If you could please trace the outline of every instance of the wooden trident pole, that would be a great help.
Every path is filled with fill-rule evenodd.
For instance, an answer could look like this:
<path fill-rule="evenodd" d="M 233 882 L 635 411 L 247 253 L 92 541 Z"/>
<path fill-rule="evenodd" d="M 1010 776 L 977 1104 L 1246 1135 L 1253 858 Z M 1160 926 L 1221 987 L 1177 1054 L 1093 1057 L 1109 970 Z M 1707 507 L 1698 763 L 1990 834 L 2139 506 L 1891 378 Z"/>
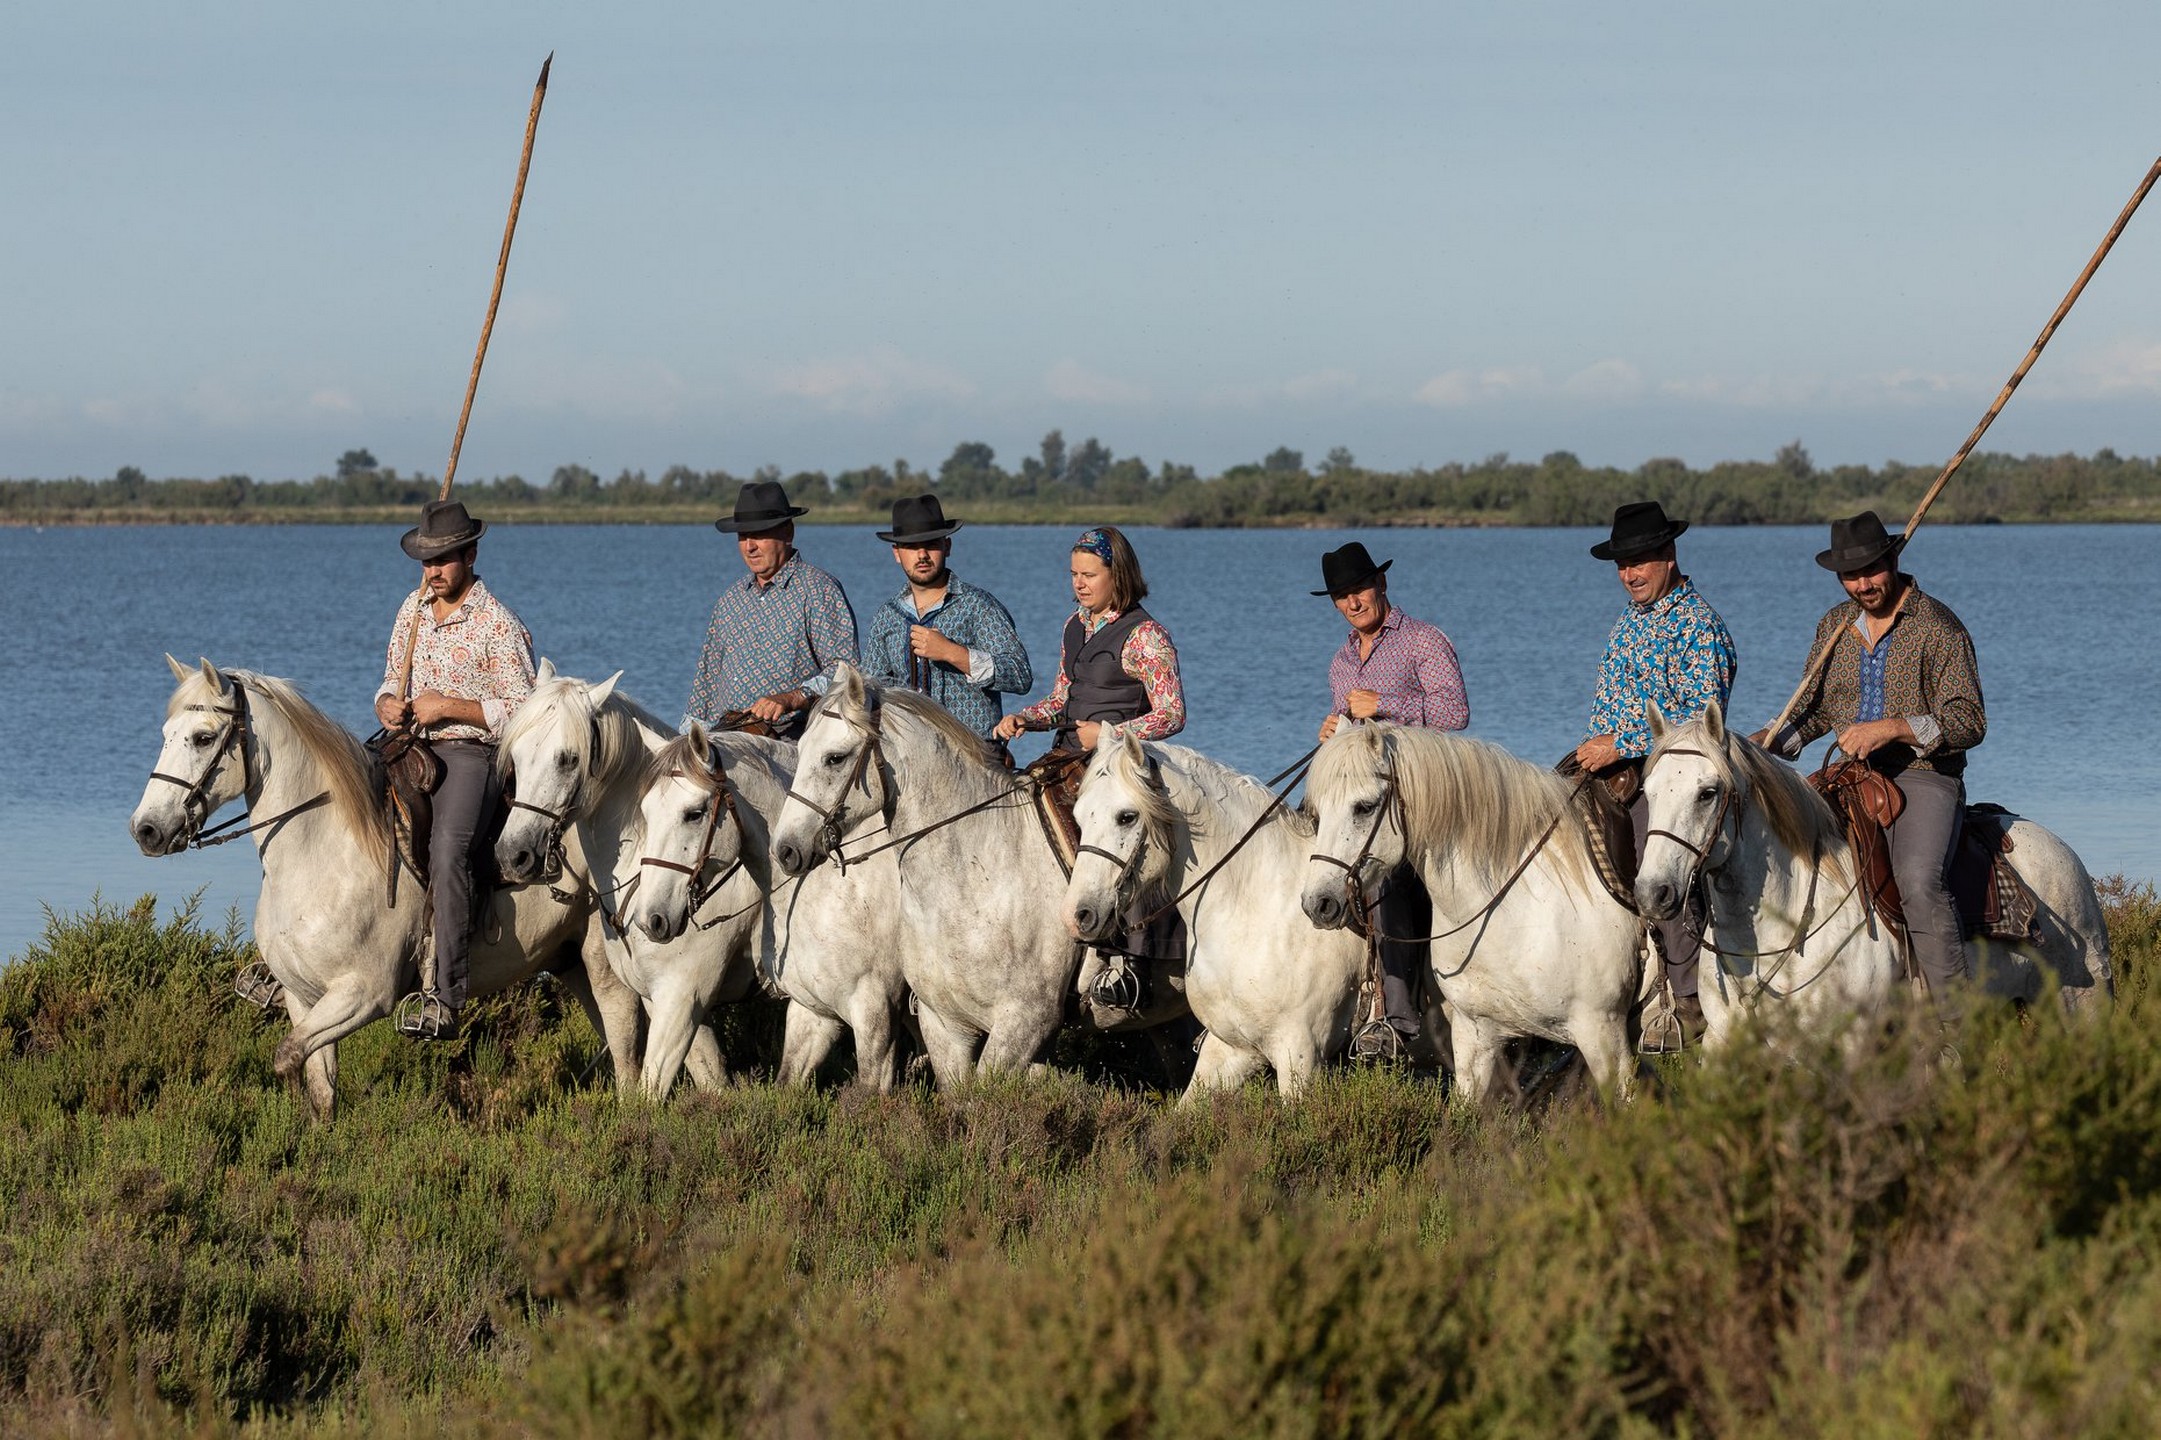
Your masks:
<path fill-rule="evenodd" d="M 488 348 L 501 297 L 552 62 L 552 51 L 544 62 L 533 93 L 516 178 L 484 320 L 437 501 L 446 501 L 451 493 L 463 441 Z M 409 696 L 414 655 L 426 594 L 424 584 L 416 599 L 416 611 L 407 639 L 399 687 L 400 702 Z"/>
<path fill-rule="evenodd" d="M 1984 415 L 1923 496 L 1904 529 L 1904 538 L 1909 540 L 1951 478 L 1977 446 L 2062 323 L 2144 199 L 2161 177 L 2161 159 L 2155 160 L 2086 265 Z M 1843 634 L 1834 635 L 1811 660 L 1800 683 L 1764 734 L 1774 742 L 1802 698 L 1815 686 Z"/>

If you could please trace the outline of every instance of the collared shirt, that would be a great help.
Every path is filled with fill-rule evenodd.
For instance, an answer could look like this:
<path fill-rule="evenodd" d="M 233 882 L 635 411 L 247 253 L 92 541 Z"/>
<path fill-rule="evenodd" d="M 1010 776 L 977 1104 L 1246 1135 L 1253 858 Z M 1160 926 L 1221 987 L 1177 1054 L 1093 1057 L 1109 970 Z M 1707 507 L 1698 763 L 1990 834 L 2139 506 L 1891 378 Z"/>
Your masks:
<path fill-rule="evenodd" d="M 1650 750 L 1648 703 L 1655 703 L 1668 722 L 1678 724 L 1697 717 L 1713 699 L 1726 704 L 1738 665 L 1735 647 L 1723 620 L 1684 576 L 1671 591 L 1650 605 L 1630 604 L 1612 629 L 1602 662 L 1585 739 L 1613 734 L 1619 757 L 1639 758 Z"/>
<path fill-rule="evenodd" d="M 1890 626 L 1871 648 L 1859 602 L 1848 600 L 1827 612 L 1818 624 L 1811 660 L 1835 637 L 1839 642 L 1822 676 L 1802 700 L 1773 748 L 1795 756 L 1808 742 L 1842 725 L 1894 716 L 1905 718 L 1919 743 L 1888 745 L 1871 754 L 1871 764 L 1894 774 L 1910 766 L 1958 778 L 1965 770 L 1965 752 L 1986 737 L 1986 716 L 1972 639 L 1955 614 L 1907 577 L 1911 591 Z"/>
<path fill-rule="evenodd" d="M 1377 718 L 1407 725 L 1459 731 L 1469 724 L 1469 705 L 1457 657 L 1449 640 L 1437 626 L 1407 616 L 1398 606 L 1390 605 L 1368 656 L 1360 658 L 1360 637 L 1355 628 L 1328 666 L 1334 713 L 1348 715 L 1348 693 L 1364 689 L 1378 693 Z"/>
<path fill-rule="evenodd" d="M 911 589 L 889 599 L 874 613 L 864 647 L 864 667 L 869 677 L 887 684 L 910 686 L 912 674 L 922 681 L 918 688 L 986 739 L 1003 714 L 1002 694 L 1024 694 L 1033 684 L 1032 666 L 1008 611 L 993 595 L 950 574 L 943 600 L 927 612 L 918 614 Z M 911 667 L 910 628 L 920 623 L 968 649 L 968 668 L 964 671 L 946 662 L 923 660 Z"/>
<path fill-rule="evenodd" d="M 429 727 L 429 738 L 496 741 L 514 710 L 533 690 L 535 673 L 530 634 L 518 617 L 475 576 L 457 607 L 441 621 L 435 618 L 433 604 L 417 591 L 405 599 L 393 622 L 383 681 L 376 698 L 397 696 L 408 646 L 415 635 L 414 618 L 420 616 L 408 695 L 432 691 L 451 698 L 480 702 L 487 723 L 484 727 L 451 722 Z"/>
<path fill-rule="evenodd" d="M 1141 683 L 1151 705 L 1148 714 L 1113 727 L 1115 733 L 1130 733 L 1145 741 L 1163 740 L 1183 730 L 1185 713 L 1177 654 L 1167 630 L 1152 617 L 1136 625 L 1119 648 L 1122 671 Z M 1061 659 L 1060 672 L 1048 697 L 1017 712 L 1031 729 L 1053 728 L 1064 721 L 1072 680 Z M 1108 611 L 1092 618 L 1084 608 L 1077 612 L 1085 637 L 1118 619 L 1122 612 Z"/>
<path fill-rule="evenodd" d="M 839 581 L 792 553 L 764 586 L 748 573 L 722 591 L 715 604 L 689 698 L 687 716 L 711 724 L 727 711 L 746 709 L 759 699 L 797 689 L 823 695 L 839 662 L 858 660 L 856 620 Z"/>

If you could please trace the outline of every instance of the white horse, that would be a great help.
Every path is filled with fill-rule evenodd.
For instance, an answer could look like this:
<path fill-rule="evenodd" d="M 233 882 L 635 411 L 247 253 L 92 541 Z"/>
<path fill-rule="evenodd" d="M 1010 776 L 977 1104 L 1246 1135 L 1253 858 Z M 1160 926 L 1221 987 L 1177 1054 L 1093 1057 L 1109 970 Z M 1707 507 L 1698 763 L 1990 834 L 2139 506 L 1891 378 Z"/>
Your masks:
<path fill-rule="evenodd" d="M 1300 915 L 1294 896 L 1315 835 L 1310 820 L 1283 806 L 1258 782 L 1189 749 L 1106 733 L 1088 767 L 1074 811 L 1083 843 L 1066 890 L 1066 920 L 1075 934 L 1092 941 L 1123 933 L 1131 910 L 1152 908 L 1176 896 L 1189 938 L 1185 977 L 1187 1002 L 1207 1033 L 1186 1095 L 1235 1087 L 1270 1066 L 1285 1097 L 1301 1093 L 1315 1067 L 1347 1042 L 1366 948 L 1349 930 L 1317 931 Z"/>
<path fill-rule="evenodd" d="M 315 1113 L 327 1119 L 335 1109 L 336 1042 L 392 1010 L 399 996 L 416 987 L 429 931 L 424 883 L 409 873 L 400 876 L 394 906 L 385 894 L 394 841 L 377 805 L 371 762 L 359 742 L 282 680 L 241 670 L 222 672 L 205 660 L 193 671 L 167 656 L 176 678 L 155 771 L 129 821 L 133 837 L 146 855 L 169 855 L 188 848 L 211 812 L 244 797 L 264 875 L 253 930 L 264 964 L 282 988 L 293 1030 L 276 1048 L 275 1068 L 288 1081 L 302 1080 Z M 616 980 L 587 943 L 593 910 L 585 898 L 534 885 L 496 891 L 471 946 L 469 992 L 478 999 L 551 968 L 578 996 L 609 1045 L 621 1077 L 635 1070 L 636 998 Z"/>
<path fill-rule="evenodd" d="M 638 820 L 640 881 L 622 908 L 634 983 L 647 997 L 654 1024 L 647 1057 L 666 1050 L 710 1002 L 707 997 L 722 970 L 748 950 L 766 987 L 789 998 L 779 1078 L 783 1084 L 808 1084 L 846 1031 L 853 1033 L 858 1082 L 882 1093 L 894 1086 L 899 1049 L 897 1027 L 907 992 L 899 958 L 902 937 L 898 860 L 889 852 L 841 870 L 823 865 L 792 881 L 775 875 L 770 860 L 770 825 L 781 810 L 797 753 L 793 744 L 726 733 L 711 735 L 696 724 L 657 753 L 646 772 Z M 717 933 L 685 964 L 683 942 L 703 927 Z"/>
<path fill-rule="evenodd" d="M 1671 728 L 1653 711 L 1654 746 L 1643 777 L 1651 831 L 1635 886 L 1640 908 L 1657 920 L 1676 914 L 1696 873 L 1709 880 L 1702 995 L 1709 1046 L 1721 1044 L 1741 1015 L 1765 1001 L 1787 1002 L 1805 1024 L 1831 1024 L 1882 1010 L 1903 971 L 1902 947 L 1869 913 L 1850 851 L 1834 813 L 1800 774 L 1728 729 L 1716 703 L 1697 719 Z M 1988 994 L 2033 1002 L 2055 987 L 2066 1015 L 2093 1014 L 2112 1001 L 2113 982 L 2106 926 L 2092 881 L 2076 855 L 2050 832 L 2022 818 L 2004 817 L 2012 843 L 2009 859 L 2039 900 L 2039 945 L 1967 941 L 1968 970 Z"/>
<path fill-rule="evenodd" d="M 1596 880 L 1580 823 L 1570 811 L 1571 783 L 1483 742 L 1425 729 L 1370 723 L 1343 729 L 1319 750 L 1306 786 L 1316 816 L 1317 842 L 1301 902 L 1307 917 L 1323 928 L 1343 927 L 1353 916 L 1353 879 L 1361 896 L 1373 897 L 1389 870 L 1405 859 L 1418 867 L 1433 901 L 1432 977 L 1447 1004 L 1457 1095 L 1474 1104 L 1488 1100 L 1505 1040 L 1529 1035 L 1576 1047 L 1602 1095 L 1627 1094 L 1633 1081 L 1630 1017 L 1646 994 L 1642 923 Z"/>
<path fill-rule="evenodd" d="M 977 1072 L 1011 1072 L 1036 1063 L 1061 1022 L 1074 989 L 1078 949 L 1058 916 L 1065 878 L 1032 811 L 1032 801 L 1013 774 L 990 760 L 987 745 L 940 706 L 907 690 L 877 687 L 845 663 L 799 739 L 797 772 L 772 832 L 773 855 L 784 872 L 801 876 L 838 847 L 842 858 L 893 837 L 925 832 L 897 850 L 905 931 L 901 970 L 916 999 L 923 1042 L 941 1087 L 955 1087 Z"/>
<path fill-rule="evenodd" d="M 633 832 L 645 766 L 674 736 L 674 729 L 615 688 L 621 672 L 598 684 L 560 675 L 543 659 L 533 693 L 519 706 L 502 737 L 497 764 L 514 783 L 515 799 L 494 851 L 500 869 L 513 880 L 536 880 L 556 869 L 566 836 L 574 840 L 588 867 L 582 876 L 565 866 L 561 883 L 576 885 L 596 908 L 595 943 L 622 983 L 651 1008 L 655 978 L 682 968 L 700 970 L 707 1004 L 740 1000 L 750 992 L 756 977 L 740 951 L 701 933 L 682 940 L 679 954 L 647 952 L 634 963 L 612 911 L 639 872 Z M 700 1088 L 717 1089 L 725 1076 L 717 1042 L 702 1018 L 680 1035 L 649 1036 L 641 1057 L 618 1074 L 639 1073 L 645 1094 L 664 1096 L 685 1064 Z M 714 954 L 738 962 L 709 975 Z"/>

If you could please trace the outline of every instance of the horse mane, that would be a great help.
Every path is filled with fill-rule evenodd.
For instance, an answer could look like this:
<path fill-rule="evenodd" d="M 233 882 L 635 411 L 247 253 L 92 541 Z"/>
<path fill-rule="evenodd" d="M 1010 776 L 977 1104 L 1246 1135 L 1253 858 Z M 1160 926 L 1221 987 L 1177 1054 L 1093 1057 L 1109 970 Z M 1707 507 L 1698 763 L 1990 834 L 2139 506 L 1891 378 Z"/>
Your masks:
<path fill-rule="evenodd" d="M 1754 799 L 1774 838 L 1796 858 L 1817 851 L 1830 856 L 1845 847 L 1844 831 L 1835 813 L 1802 775 L 1761 748 L 1727 730 L 1723 744 L 1710 741 L 1700 717 L 1669 729 L 1653 743 L 1651 759 L 1683 741 L 1693 742 L 1690 748 L 1708 758 L 1737 796 Z"/>
<path fill-rule="evenodd" d="M 386 859 L 390 853 L 391 833 L 377 799 L 373 762 L 359 741 L 346 729 L 305 698 L 291 681 L 238 669 L 222 671 L 228 680 L 274 712 L 295 736 L 309 764 L 315 768 L 331 798 L 332 808 L 364 851 Z M 221 698 L 198 670 L 179 682 L 168 702 L 167 719 L 189 707 L 216 703 Z"/>
<path fill-rule="evenodd" d="M 1113 748 L 1109 769 L 1137 796 L 1143 824 L 1152 840 L 1167 840 L 1170 825 L 1182 818 L 1195 834 L 1207 833 L 1200 817 L 1179 807 L 1167 786 L 1150 786 L 1140 770 L 1151 752 L 1161 765 L 1180 775 L 1240 830 L 1252 824 L 1274 801 L 1274 795 L 1256 779 L 1219 760 L 1184 746 L 1156 742 L 1140 752 L 1143 758 L 1138 764 L 1123 745 Z M 1309 836 L 1314 832 L 1310 815 L 1286 804 L 1277 818 L 1290 824 L 1298 834 Z"/>
<path fill-rule="evenodd" d="M 1429 729 L 1382 723 L 1354 727 L 1349 735 L 1322 745 L 1310 773 L 1309 794 L 1334 793 L 1362 779 L 1393 769 L 1408 831 L 1447 836 L 1449 849 L 1487 884 L 1496 884 L 1538 846 L 1571 794 L 1570 782 L 1485 741 Z M 1565 864 L 1580 871 L 1586 856 L 1580 826 L 1564 824 L 1553 828 L 1552 846 L 1557 847 Z"/>
<path fill-rule="evenodd" d="M 497 768 L 506 772 L 514 749 L 552 720 L 558 727 L 559 743 L 576 747 L 585 757 L 578 791 L 572 803 L 580 808 L 591 806 L 603 790 L 644 757 L 638 729 L 641 723 L 664 732 L 674 729 L 643 705 L 619 691 L 609 693 L 596 712 L 588 697 L 587 682 L 565 675 L 540 681 L 507 723 L 497 751 Z"/>
<path fill-rule="evenodd" d="M 888 686 L 864 676 L 862 700 L 852 700 L 843 688 L 834 688 L 820 703 L 820 707 L 860 725 L 867 725 L 873 695 L 878 703 L 918 721 L 942 739 L 948 748 L 986 769 L 995 767 L 990 744 L 936 702 L 912 690 Z"/>

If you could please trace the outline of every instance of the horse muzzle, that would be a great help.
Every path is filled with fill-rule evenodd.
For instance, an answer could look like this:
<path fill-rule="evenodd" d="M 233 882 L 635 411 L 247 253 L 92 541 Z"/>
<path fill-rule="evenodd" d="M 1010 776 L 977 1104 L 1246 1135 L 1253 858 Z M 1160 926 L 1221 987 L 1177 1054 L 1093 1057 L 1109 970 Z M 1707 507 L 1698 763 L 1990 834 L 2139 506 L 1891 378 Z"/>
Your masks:
<path fill-rule="evenodd" d="M 1638 880 L 1634 893 L 1639 912 L 1646 918 L 1653 921 L 1668 921 L 1680 912 L 1683 893 L 1669 881 Z"/>
<path fill-rule="evenodd" d="M 1318 889 L 1308 889 L 1302 897 L 1301 905 L 1308 919 L 1318 928 L 1331 930 L 1343 928 L 1349 920 L 1349 906 L 1346 897 L 1333 887 Z"/>
<path fill-rule="evenodd" d="M 131 836 L 145 857 L 157 858 L 174 854 L 184 848 L 185 826 L 176 826 L 170 830 L 155 820 L 139 817 L 131 822 Z"/>

